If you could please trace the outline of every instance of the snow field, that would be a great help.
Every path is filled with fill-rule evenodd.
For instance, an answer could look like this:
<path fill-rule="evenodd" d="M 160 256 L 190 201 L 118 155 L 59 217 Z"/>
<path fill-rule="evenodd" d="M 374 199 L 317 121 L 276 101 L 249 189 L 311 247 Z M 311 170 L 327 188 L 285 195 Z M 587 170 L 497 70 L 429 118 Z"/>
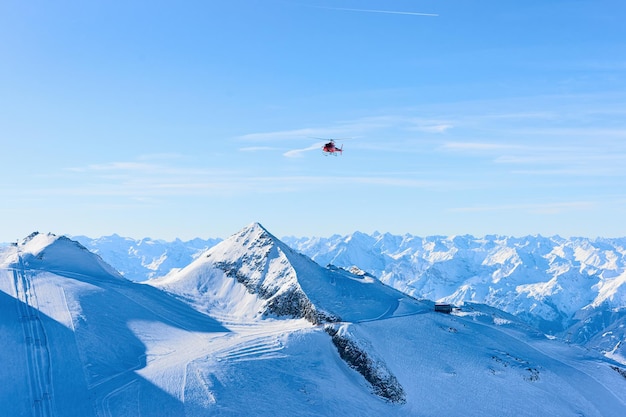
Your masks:
<path fill-rule="evenodd" d="M 1 357 L 11 365 L 0 369 L 0 408 L 9 415 L 122 417 L 129 416 L 327 416 L 342 415 L 377 416 L 550 416 L 622 417 L 626 409 L 626 379 L 610 367 L 618 364 L 586 350 L 543 337 L 512 316 L 484 305 L 467 306 L 451 315 L 432 312 L 433 303 L 414 300 L 368 276 L 352 274 L 335 268 L 325 269 L 289 249 L 255 224 L 178 272 L 148 285 L 130 282 L 111 272 L 101 260 L 67 239 L 34 236 L 22 246 L 3 249 L 0 261 L 0 334 L 6 342 L 0 348 Z M 391 373 L 403 389 L 404 401 L 395 404 L 377 395 L 362 373 L 343 359 L 324 325 L 263 312 L 269 301 L 260 295 L 269 294 L 274 300 L 296 288 L 317 308 L 342 318 L 343 322 L 331 324 L 382 374 Z M 235 267 L 242 258 L 247 262 L 234 278 L 221 269 Z"/>

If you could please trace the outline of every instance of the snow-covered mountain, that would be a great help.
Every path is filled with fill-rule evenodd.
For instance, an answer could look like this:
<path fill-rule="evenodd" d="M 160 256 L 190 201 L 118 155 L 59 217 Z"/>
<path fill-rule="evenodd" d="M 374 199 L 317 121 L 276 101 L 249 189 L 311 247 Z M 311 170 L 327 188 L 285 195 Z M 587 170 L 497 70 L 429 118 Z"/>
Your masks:
<path fill-rule="evenodd" d="M 0 370 L 0 406 L 6 415 L 17 416 L 321 416 L 347 415 L 430 416 L 454 415 L 479 416 L 622 416 L 626 411 L 626 371 L 624 365 L 583 349 L 547 338 L 518 321 L 516 317 L 485 305 L 469 304 L 449 315 L 433 312 L 433 302 L 419 301 L 386 285 L 362 270 L 321 266 L 287 246 L 258 224 L 252 224 L 199 256 L 186 267 L 144 284 L 127 280 L 79 243 L 63 237 L 37 234 L 0 250 L 0 332 L 3 342 L 0 352 L 4 365 Z"/>
<path fill-rule="evenodd" d="M 515 315 L 545 333 L 598 349 L 626 361 L 626 308 L 626 239 L 598 239 L 528 236 L 521 238 L 494 236 L 479 238 L 468 236 L 434 236 L 422 238 L 409 235 L 397 236 L 386 234 L 367 235 L 358 232 L 348 236 L 334 236 L 330 238 L 282 238 L 287 244 L 323 265 L 328 263 L 343 267 L 355 265 L 401 291 L 419 298 L 426 298 L 461 305 L 465 302 L 484 303 Z"/>
<path fill-rule="evenodd" d="M 163 276 L 173 270 L 187 265 L 203 252 L 221 241 L 221 239 L 196 239 L 185 241 L 179 239 L 169 241 L 147 238 L 137 240 L 115 234 L 96 238 L 91 238 L 84 236 L 72 236 L 71 238 L 77 241 L 91 251 L 99 255 L 119 271 L 128 279 L 134 281 L 144 281 L 148 279 Z"/>
<path fill-rule="evenodd" d="M 345 268 L 355 266 L 378 278 L 383 282 L 414 297 L 443 301 L 461 305 L 466 302 L 484 303 L 511 313 L 545 333 L 598 350 L 626 363 L 626 313 L 626 239 L 599 239 L 528 236 L 520 238 L 493 235 L 480 238 L 469 236 L 441 236 L 419 237 L 408 235 L 402 236 L 376 233 L 372 235 L 357 232 L 346 236 L 335 235 L 329 238 L 305 238 L 283 237 L 282 241 L 299 252 L 308 256 L 323 266 L 330 264 Z M 187 265 L 205 249 L 214 246 L 220 239 L 166 242 L 147 239 L 136 241 L 114 235 L 97 239 L 75 238 L 99 255 L 130 279 L 140 281 L 160 276 Z"/>
<path fill-rule="evenodd" d="M 129 281 L 76 241 L 47 234 L 33 234 L 17 244 L 3 248 L 0 257 L 0 334 L 3 342 L 0 353 L 4 365 L 0 369 L 0 408 L 5 416 L 106 416 L 137 415 L 136 397 L 140 395 L 152 404 L 144 415 L 183 415 L 183 407 L 168 390 L 178 391 L 177 381 L 172 378 L 170 386 L 155 383 L 152 372 L 168 378 L 168 367 L 185 360 L 184 356 L 174 359 L 162 368 L 158 368 L 162 362 L 154 360 L 179 346 L 198 342 L 195 333 L 209 338 L 213 335 L 224 335 L 228 330 L 216 321 L 157 289 Z M 169 412 L 163 414 L 156 412 L 161 408 Z"/>

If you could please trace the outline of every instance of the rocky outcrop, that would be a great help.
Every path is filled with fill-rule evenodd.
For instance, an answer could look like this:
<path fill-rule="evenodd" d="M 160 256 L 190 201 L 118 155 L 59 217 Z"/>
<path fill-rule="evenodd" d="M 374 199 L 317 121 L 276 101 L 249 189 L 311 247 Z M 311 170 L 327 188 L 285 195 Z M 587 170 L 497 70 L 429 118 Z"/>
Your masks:
<path fill-rule="evenodd" d="M 389 370 L 383 361 L 379 359 L 375 359 L 353 339 L 350 335 L 341 333 L 336 327 L 330 325 L 325 327 L 325 331 L 331 336 L 333 343 L 337 349 L 341 358 L 353 369 L 362 375 L 371 386 L 374 394 L 392 403 L 405 404 L 406 398 L 404 390 L 395 376 Z"/>

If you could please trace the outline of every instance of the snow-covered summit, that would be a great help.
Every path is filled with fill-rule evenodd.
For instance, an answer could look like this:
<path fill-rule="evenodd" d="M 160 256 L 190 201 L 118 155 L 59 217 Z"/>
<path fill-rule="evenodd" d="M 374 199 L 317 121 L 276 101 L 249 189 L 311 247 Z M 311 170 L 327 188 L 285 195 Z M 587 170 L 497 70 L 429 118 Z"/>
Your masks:
<path fill-rule="evenodd" d="M 413 296 L 461 305 L 466 302 L 484 303 L 518 316 L 543 332 L 607 352 L 618 352 L 626 358 L 624 317 L 626 313 L 626 243 L 624 239 L 598 239 L 532 236 L 518 237 L 491 235 L 479 238 L 471 236 L 393 236 L 377 234 L 371 236 L 356 233 L 348 236 L 333 236 L 329 238 L 286 238 L 284 242 L 322 264 L 331 263 L 343 267 L 354 265 L 378 277 L 385 283 Z"/>
<path fill-rule="evenodd" d="M 420 236 L 357 232 L 348 236 L 334 235 L 328 238 L 312 237 L 283 237 L 281 241 L 298 252 L 308 256 L 322 266 L 331 264 L 348 269 L 355 265 L 390 286 L 415 297 L 449 302 L 460 305 L 466 302 L 485 303 L 513 314 L 544 332 L 606 352 L 626 357 L 626 344 L 620 343 L 626 336 L 623 318 L 626 314 L 626 239 L 544 237 L 539 235 L 519 237 L 496 235 L 474 237 L 469 235 L 447 236 Z M 187 242 L 166 242 L 147 239 L 140 241 L 115 236 L 105 238 L 80 240 L 88 248 L 101 256 L 130 279 L 141 281 L 185 267 L 221 240 L 210 239 Z"/>
<path fill-rule="evenodd" d="M 334 267 L 323 268 L 309 258 L 295 251 L 274 236 L 258 223 L 253 223 L 209 250 L 186 268 L 150 283 L 192 300 L 197 304 L 212 303 L 204 306 L 209 312 L 221 305 L 223 315 L 228 313 L 224 306 L 229 305 L 231 315 L 251 317 L 268 315 L 302 317 L 314 322 L 347 320 L 352 321 L 366 320 L 424 309 L 423 305 L 402 293 L 385 285 L 370 275 L 353 273 Z M 237 306 L 231 305 L 233 298 L 241 301 Z M 241 286 L 247 290 L 243 294 Z M 232 291 L 238 292 L 234 298 Z"/>
<path fill-rule="evenodd" d="M 458 394 L 471 385 L 473 393 L 481 397 L 505 384 L 510 409 L 464 397 L 463 402 L 471 405 L 468 415 L 534 415 L 528 399 L 555 395 L 548 414 L 567 408 L 571 411 L 581 407 L 576 395 L 553 389 L 561 383 L 553 372 L 562 367 L 523 343 L 517 338 L 544 339 L 512 316 L 482 306 L 468 307 L 455 316 L 445 317 L 433 312 L 432 303 L 420 302 L 384 284 L 365 271 L 354 267 L 348 270 L 329 265 L 325 268 L 289 247 L 257 223 L 253 223 L 209 250 L 187 267 L 164 278 L 147 282 L 179 296 L 196 307 L 229 326 L 253 322 L 265 326 L 268 318 L 303 317 L 315 323 L 325 323 L 324 328 L 345 364 L 361 375 L 375 394 L 394 404 L 400 404 L 406 408 L 387 409 L 387 414 L 410 415 L 422 409 L 415 401 L 425 389 L 429 391 L 425 415 L 458 412 L 460 408 L 447 402 L 446 385 L 454 383 Z M 610 414 L 621 407 L 618 400 L 602 410 Z M 542 387 L 550 386 L 547 391 L 537 390 L 532 384 L 545 378 Z M 439 375 L 435 379 L 425 376 L 423 381 L 415 377 L 425 372 Z M 582 382 L 584 375 L 576 371 L 570 377 Z M 441 369 L 440 355 L 448 365 Z M 453 340 L 448 337 L 456 334 L 464 334 Z M 484 373 L 478 382 L 475 378 Z M 448 376 L 441 379 L 441 372 Z"/>
<path fill-rule="evenodd" d="M 12 245 L 16 250 L 0 261 L 5 264 L 17 261 L 19 255 L 19 260 L 29 269 L 43 270 L 63 275 L 99 277 L 99 278 L 116 279 L 122 278 L 120 274 L 100 257 L 87 249 L 79 243 L 64 236 L 58 236 L 54 234 L 34 232 L 34 233 Z"/>
<path fill-rule="evenodd" d="M 97 258 L 69 239 L 44 234 L 0 250 L 0 354 L 6 366 L 0 367 L 0 407 L 6 415 L 103 416 L 169 415 L 184 416 L 323 416 L 340 415 L 433 416 L 449 415 L 515 417 L 545 415 L 621 417 L 626 409 L 626 369 L 617 362 L 579 348 L 548 339 L 520 324 L 515 317 L 483 305 L 467 305 L 452 314 L 435 313 L 432 303 L 419 302 L 383 284 L 362 268 L 322 267 L 284 244 L 255 222 L 203 254 L 186 267 L 148 285 L 104 274 Z"/>
<path fill-rule="evenodd" d="M 122 387 L 128 384 L 139 387 L 147 394 L 153 385 L 134 373 L 135 369 L 146 368 L 152 339 L 168 339 L 168 329 L 179 331 L 227 332 L 216 321 L 157 289 L 127 280 L 97 256 L 75 241 L 63 236 L 35 233 L 0 251 L 0 334 L 3 341 L 0 354 L 5 365 L 0 370 L 0 406 L 4 415 L 73 416 L 108 415 L 109 400 L 113 395 L 107 387 Z M 151 398 L 160 406 L 167 397 L 152 391 Z"/>

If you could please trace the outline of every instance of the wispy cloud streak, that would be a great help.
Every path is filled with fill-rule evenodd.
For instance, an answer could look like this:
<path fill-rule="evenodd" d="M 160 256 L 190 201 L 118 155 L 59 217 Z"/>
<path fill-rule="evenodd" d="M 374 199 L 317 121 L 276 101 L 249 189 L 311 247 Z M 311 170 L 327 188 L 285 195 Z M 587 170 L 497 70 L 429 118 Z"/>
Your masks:
<path fill-rule="evenodd" d="M 344 8 L 330 7 L 319 7 L 330 10 L 349 11 L 354 12 L 377 13 L 389 14 L 408 15 L 419 16 L 436 17 L 440 16 L 437 14 L 405 11 L 380 10 L 368 9 Z"/>
<path fill-rule="evenodd" d="M 251 152 L 268 151 L 272 151 L 276 150 L 276 148 L 267 146 L 253 146 L 251 147 L 247 147 L 239 148 L 240 151 L 245 152 Z"/>
<path fill-rule="evenodd" d="M 296 149 L 288 151 L 283 154 L 283 156 L 291 158 L 302 157 L 303 153 L 315 150 L 321 150 L 324 142 L 320 142 L 303 149 Z"/>
<path fill-rule="evenodd" d="M 537 203 L 501 205 L 488 205 L 468 207 L 461 207 L 449 209 L 450 212 L 487 212 L 510 211 L 515 211 L 519 210 L 537 214 L 558 214 L 565 211 L 578 210 L 588 210 L 594 207 L 596 203 L 589 201 L 574 201 L 572 202 L 544 203 Z"/>
<path fill-rule="evenodd" d="M 184 158 L 175 164 L 165 161 L 153 164 L 136 161 L 119 161 L 74 167 L 65 170 L 62 176 L 45 187 L 38 188 L 21 194 L 28 196 L 61 196 L 70 198 L 86 196 L 108 198 L 118 197 L 135 202 L 153 202 L 174 197 L 197 197 L 245 195 L 250 193 L 261 194 L 275 194 L 322 189 L 337 179 L 333 176 L 319 175 L 261 175 L 253 169 L 229 169 L 197 167 Z M 382 176 L 364 175 L 342 177 L 342 184 L 388 187 L 411 188 L 441 187 L 445 183 L 398 173 L 388 173 Z M 321 151 L 322 141 L 301 149 L 294 149 L 283 153 L 285 157 L 297 157 L 308 151 Z"/>
<path fill-rule="evenodd" d="M 440 147 L 445 150 L 456 151 L 492 151 L 501 150 L 520 149 L 524 149 L 523 147 L 518 145 L 497 143 L 475 142 L 447 142 Z"/>
<path fill-rule="evenodd" d="M 439 119 L 423 119 L 400 115 L 386 115 L 366 117 L 350 120 L 342 120 L 326 127 L 308 127 L 297 129 L 250 133 L 234 137 L 235 140 L 247 142 L 281 142 L 293 140 L 299 138 L 335 138 L 347 136 L 353 138 L 385 129 L 399 129 L 411 132 L 418 131 L 430 133 L 444 133 L 455 126 L 452 122 Z"/>

